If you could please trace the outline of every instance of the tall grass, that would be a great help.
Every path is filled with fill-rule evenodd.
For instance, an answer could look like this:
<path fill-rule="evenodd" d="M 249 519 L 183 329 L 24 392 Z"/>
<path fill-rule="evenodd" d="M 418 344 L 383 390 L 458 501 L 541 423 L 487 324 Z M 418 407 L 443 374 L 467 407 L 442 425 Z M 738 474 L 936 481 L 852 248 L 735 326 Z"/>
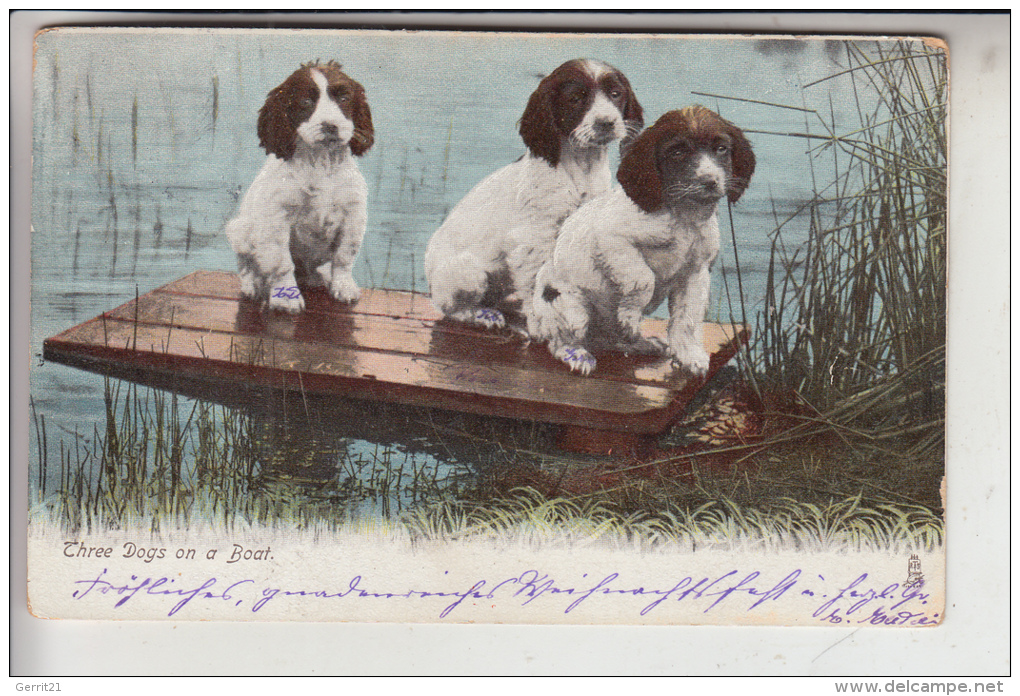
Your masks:
<path fill-rule="evenodd" d="M 485 539 L 501 546 L 539 548 L 579 548 L 594 546 L 643 550 L 853 550 L 934 549 L 942 544 L 942 520 L 924 507 L 856 495 L 805 500 L 782 495 L 749 504 L 746 496 L 733 497 L 720 490 L 693 490 L 677 481 L 628 481 L 618 488 L 581 494 L 543 492 L 528 486 L 502 487 L 481 469 L 470 472 L 441 466 L 428 456 L 381 445 L 355 448 L 299 415 L 277 420 L 108 379 L 105 392 L 105 426 L 60 448 L 57 493 L 49 495 L 41 478 L 33 519 L 75 534 L 118 530 L 163 535 L 179 531 L 220 533 L 250 530 L 304 530 L 317 537 L 381 527 L 415 544 Z M 516 470 L 564 468 L 559 477 L 584 463 L 537 451 L 515 450 L 499 465 Z M 40 460 L 48 459 L 45 418 L 37 417 Z"/>
<path fill-rule="evenodd" d="M 816 182 L 814 198 L 788 218 L 778 222 L 772 240 L 764 309 L 757 319 L 757 341 L 752 351 L 751 376 L 760 390 L 792 393 L 821 422 L 880 447 L 894 440 L 909 440 L 909 456 L 940 455 L 944 439 L 944 405 L 946 318 L 947 84 L 945 52 L 913 42 L 863 44 L 844 42 L 849 68 L 806 86 L 807 91 L 830 80 L 848 80 L 856 102 L 857 123 L 849 127 L 836 123 L 833 113 L 812 112 L 800 137 L 808 143 L 812 176 Z M 786 240 L 788 228 L 805 219 L 810 230 L 807 244 L 791 245 Z M 876 103 L 875 109 L 864 111 L 861 103 Z"/>
<path fill-rule="evenodd" d="M 105 423 L 88 434 L 75 433 L 70 445 L 60 440 L 58 479 L 52 493 L 47 486 L 49 450 L 45 417 L 34 414 L 40 471 L 36 487 L 36 510 L 69 531 L 108 529 L 194 529 L 212 525 L 229 530 L 236 524 L 306 528 L 338 528 L 364 515 L 396 516 L 408 506 L 440 498 L 458 490 L 460 471 L 428 457 L 384 446 L 359 446 L 331 433 L 328 410 L 321 420 L 309 418 L 299 409 L 271 418 L 107 378 L 104 391 Z"/>

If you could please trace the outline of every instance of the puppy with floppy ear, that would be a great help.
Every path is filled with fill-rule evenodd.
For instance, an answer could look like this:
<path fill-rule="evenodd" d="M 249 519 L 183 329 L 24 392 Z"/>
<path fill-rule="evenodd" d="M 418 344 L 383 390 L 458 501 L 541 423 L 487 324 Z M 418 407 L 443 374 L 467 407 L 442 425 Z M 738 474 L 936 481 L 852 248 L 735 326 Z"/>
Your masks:
<path fill-rule="evenodd" d="M 619 350 L 635 352 L 665 352 L 679 365 L 696 375 L 706 374 L 710 361 L 703 344 L 702 324 L 708 307 L 711 267 L 721 246 L 716 203 L 725 196 L 733 204 L 742 196 L 755 170 L 756 159 L 742 130 L 704 107 L 693 106 L 667 113 L 637 138 L 622 159 L 617 176 L 621 186 L 583 206 L 563 224 L 553 256 L 539 271 L 533 301 L 537 338 L 547 341 L 553 355 L 585 376 L 595 369 L 596 361 L 590 350 Z M 654 310 L 666 298 L 669 303 L 668 344 L 664 345 L 640 336 L 640 317 Z"/>
<path fill-rule="evenodd" d="M 363 239 L 367 220 L 367 186 L 353 157 L 363 155 L 374 143 L 374 128 L 363 86 L 342 72 L 339 63 L 306 63 L 269 93 L 258 117 L 258 135 L 268 159 L 243 198 L 235 216 L 225 226 L 226 235 L 237 255 L 242 294 L 277 310 L 300 313 L 305 307 L 299 285 L 325 285 L 336 300 L 354 303 L 361 294 L 351 273 Z"/>
<path fill-rule="evenodd" d="M 580 59 L 566 62 L 542 80 L 530 98 L 520 122 L 519 132 L 529 151 L 524 157 L 481 180 L 455 207 L 430 240 L 425 255 L 425 269 L 434 305 L 449 318 L 486 327 L 504 326 L 504 311 L 515 308 L 511 300 L 520 301 L 520 310 L 531 325 L 531 297 L 537 271 L 553 251 L 560 223 L 586 200 L 609 189 L 612 184 L 608 150 L 611 143 L 630 137 L 643 126 L 642 110 L 624 74 L 611 66 L 594 60 Z"/>

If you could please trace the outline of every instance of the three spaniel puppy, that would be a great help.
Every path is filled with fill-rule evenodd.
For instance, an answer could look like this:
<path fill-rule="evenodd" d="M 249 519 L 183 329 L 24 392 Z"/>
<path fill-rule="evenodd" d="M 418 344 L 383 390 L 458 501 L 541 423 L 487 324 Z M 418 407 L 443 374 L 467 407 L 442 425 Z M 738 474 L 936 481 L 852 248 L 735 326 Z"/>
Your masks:
<path fill-rule="evenodd" d="M 580 374 L 589 375 L 597 366 L 592 351 L 607 350 L 665 354 L 695 375 L 707 372 L 709 359 L 702 342 L 702 325 L 708 304 L 710 270 L 720 246 L 716 204 L 724 197 L 737 202 L 755 170 L 755 157 L 741 129 L 700 105 L 667 113 L 642 134 L 643 110 L 624 73 L 602 62 L 580 59 L 566 62 L 542 80 L 528 102 L 518 128 L 528 154 L 483 179 L 455 207 L 427 244 L 425 270 L 435 306 L 448 318 L 491 328 L 506 325 L 506 311 L 520 311 L 532 338 L 546 341 L 552 354 Z M 373 145 L 374 130 L 364 88 L 331 61 L 305 64 L 269 93 L 258 119 L 258 136 L 268 158 L 224 230 L 238 258 L 242 294 L 279 311 L 300 312 L 305 306 L 299 285 L 325 285 L 336 300 L 354 303 L 360 296 L 352 272 L 366 228 L 367 188 L 355 160 Z M 667 299 L 670 306 L 667 343 L 641 336 L 640 319 Z M 614 189 L 609 164 L 609 146 L 619 141 L 622 155 Z"/>
<path fill-rule="evenodd" d="M 274 309 L 295 313 L 304 310 L 304 299 L 298 284 L 326 286 L 333 297 L 342 302 L 355 302 L 361 293 L 351 273 L 365 233 L 367 218 L 367 186 L 354 158 L 363 155 L 374 143 L 374 127 L 363 86 L 342 72 L 339 63 L 306 63 L 270 92 L 258 116 L 257 133 L 268 158 L 224 230 L 237 256 L 242 294 Z"/>

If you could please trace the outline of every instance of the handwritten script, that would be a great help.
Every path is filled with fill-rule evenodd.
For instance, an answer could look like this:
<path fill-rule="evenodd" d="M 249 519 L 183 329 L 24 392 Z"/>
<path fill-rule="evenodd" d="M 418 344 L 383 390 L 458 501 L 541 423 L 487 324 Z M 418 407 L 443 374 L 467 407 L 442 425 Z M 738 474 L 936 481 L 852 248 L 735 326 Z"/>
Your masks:
<path fill-rule="evenodd" d="M 291 299 L 299 298 L 301 295 L 299 287 L 295 286 L 278 286 L 273 289 L 272 297 L 276 298 Z"/>
<path fill-rule="evenodd" d="M 820 623 L 921 626 L 938 624 L 938 614 L 928 615 L 925 609 L 929 596 L 922 587 L 871 581 L 865 572 L 849 583 L 831 583 L 820 575 L 805 574 L 799 569 L 769 578 L 758 571 L 730 571 L 714 576 L 689 575 L 678 579 L 672 586 L 648 587 L 627 582 L 617 572 L 591 577 L 583 573 L 578 582 L 566 583 L 532 568 L 515 575 L 471 580 L 458 589 L 384 588 L 385 579 L 372 579 L 356 574 L 337 580 L 336 585 L 327 587 L 281 587 L 245 578 L 208 577 L 191 583 L 178 575 L 160 576 L 132 575 L 117 578 L 104 568 L 98 575 L 73 581 L 72 598 L 77 601 L 112 602 L 115 610 L 132 602 L 159 601 L 170 617 L 185 618 L 188 609 L 208 602 L 256 616 L 268 606 L 288 599 L 302 602 L 427 602 L 434 606 L 439 619 L 454 616 L 465 603 L 508 604 L 524 607 L 538 602 L 569 615 L 584 604 L 627 598 L 641 617 L 667 609 L 669 605 L 685 603 L 695 610 L 707 614 L 725 607 L 728 612 L 770 612 L 783 602 L 796 601 L 799 606 L 808 606 L 811 617 Z"/>

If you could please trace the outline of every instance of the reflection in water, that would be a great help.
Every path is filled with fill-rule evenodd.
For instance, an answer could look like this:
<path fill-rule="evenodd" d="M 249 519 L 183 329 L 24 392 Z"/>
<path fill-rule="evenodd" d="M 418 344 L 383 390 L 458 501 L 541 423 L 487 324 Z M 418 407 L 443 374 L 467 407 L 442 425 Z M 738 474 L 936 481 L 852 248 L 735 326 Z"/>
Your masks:
<path fill-rule="evenodd" d="M 507 488 L 507 471 L 517 472 L 512 485 L 530 485 L 523 473 L 541 470 L 543 461 L 557 462 L 551 428 L 524 422 L 308 394 L 295 390 L 243 389 L 198 383 L 176 376 L 164 376 L 161 381 L 147 380 L 155 389 L 112 378 L 105 379 L 105 424 L 86 437 L 80 436 L 51 454 L 45 416 L 35 415 L 40 457 L 37 481 L 33 481 L 37 501 L 70 530 L 97 524 L 120 526 L 142 518 L 155 529 L 164 524 L 187 526 L 209 520 L 337 526 L 355 520 L 393 518 L 416 507 L 442 500 L 478 499 Z"/>
<path fill-rule="evenodd" d="M 381 515 L 389 517 L 416 505 L 445 497 L 456 497 L 457 491 L 472 484 L 478 469 L 464 461 L 437 459 L 430 444 L 436 435 L 410 414 L 395 422 L 389 409 L 316 396 L 290 393 L 269 396 L 261 408 L 247 407 L 242 411 L 250 421 L 253 435 L 252 454 L 258 465 L 249 483 L 253 496 L 263 498 L 269 504 L 301 501 L 305 505 L 328 505 L 335 509 L 326 518 L 359 517 Z"/>
<path fill-rule="evenodd" d="M 567 459 L 555 445 L 555 426 L 422 408 L 354 401 L 291 393 L 285 398 L 278 394 L 265 401 L 266 407 L 256 411 L 249 406 L 243 411 L 250 420 L 254 458 L 258 464 L 248 484 L 253 495 L 279 516 L 305 515 L 327 519 L 395 518 L 401 514 L 442 501 L 491 501 L 493 496 L 501 497 L 523 485 L 554 494 L 568 472 L 579 472 L 605 458 L 574 455 Z"/>
<path fill-rule="evenodd" d="M 164 523 L 189 525 L 205 520 L 335 525 L 368 517 L 390 517 L 422 503 L 456 496 L 477 481 L 479 446 L 459 449 L 451 438 L 438 459 L 436 427 L 454 431 L 459 426 L 434 421 L 429 411 L 401 409 L 290 392 L 251 390 L 203 391 L 202 397 L 215 397 L 219 403 L 191 398 L 202 389 L 169 378 L 156 390 L 113 379 L 105 380 L 105 427 L 50 450 L 45 414 L 35 414 L 40 456 L 37 480 L 33 481 L 37 501 L 73 530 L 95 524 L 120 526 L 142 518 L 157 527 Z"/>

